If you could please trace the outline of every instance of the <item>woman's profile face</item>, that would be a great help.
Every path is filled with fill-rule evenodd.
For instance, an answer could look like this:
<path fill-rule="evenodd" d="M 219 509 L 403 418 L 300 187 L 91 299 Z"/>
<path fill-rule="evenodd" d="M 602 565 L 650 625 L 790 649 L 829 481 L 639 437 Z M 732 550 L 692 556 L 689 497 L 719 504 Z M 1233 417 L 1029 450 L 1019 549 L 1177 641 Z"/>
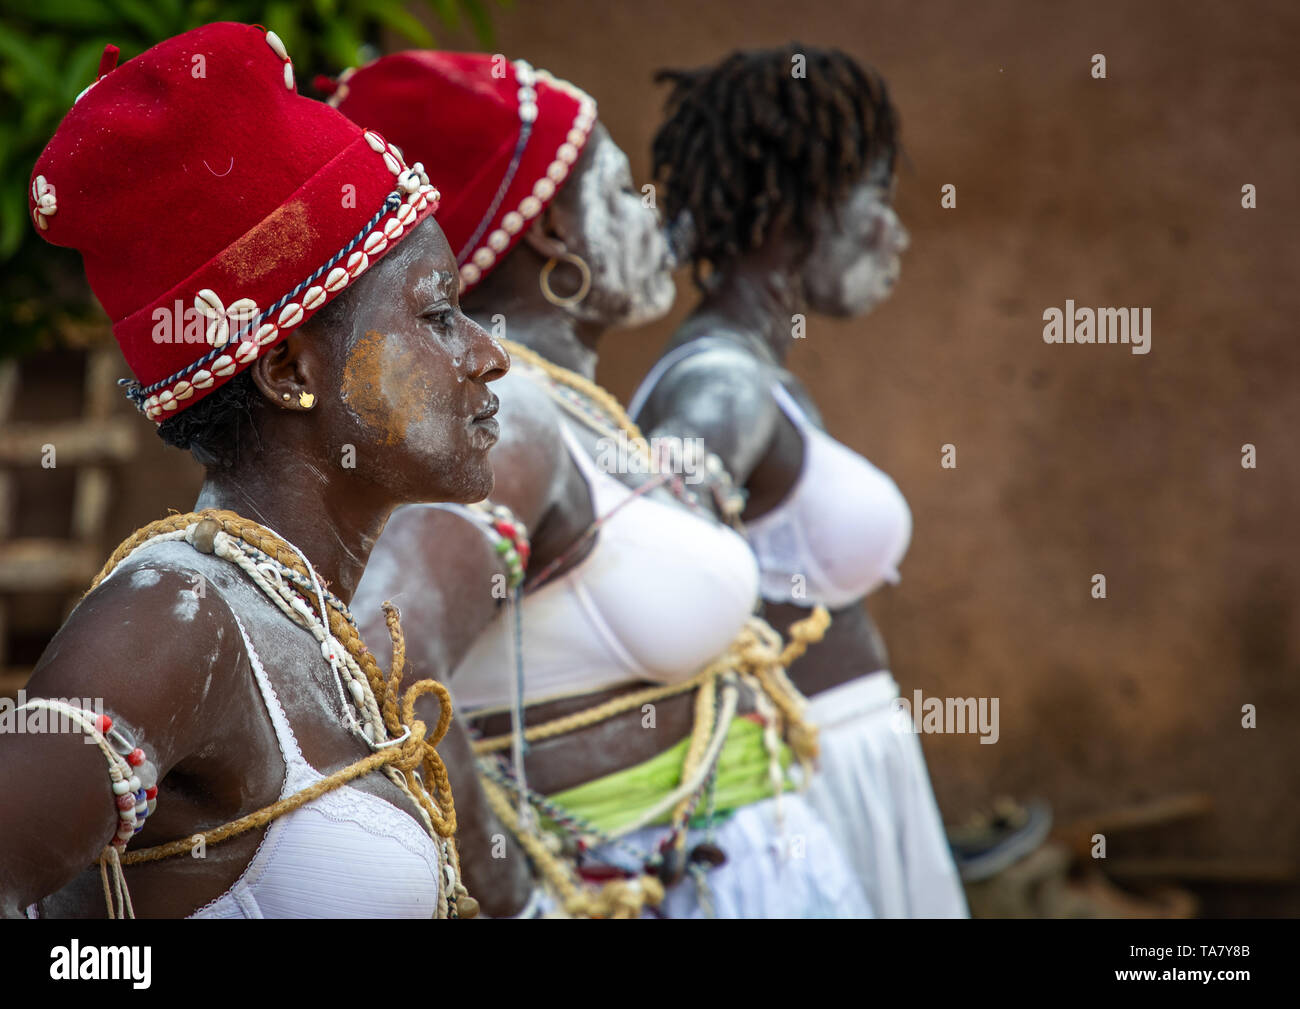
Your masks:
<path fill-rule="evenodd" d="M 429 217 L 361 282 L 351 312 L 334 404 L 319 404 L 338 410 L 337 426 L 344 466 L 350 459 L 358 474 L 379 484 L 401 501 L 478 501 L 490 495 L 494 482 L 487 454 L 497 439 L 496 398 L 486 384 L 502 376 L 510 366 L 507 354 L 491 336 L 459 310 L 457 264 L 440 227 Z"/>
<path fill-rule="evenodd" d="M 802 273 L 809 307 L 822 314 L 841 317 L 861 315 L 873 309 L 889 297 L 900 273 L 900 255 L 909 245 L 909 236 L 892 205 L 892 181 L 887 163 L 881 159 L 836 207 L 823 209 L 814 225 L 814 242 Z"/>
<path fill-rule="evenodd" d="M 656 211 L 633 183 L 628 158 L 598 122 L 570 177 L 552 204 L 552 212 L 569 250 L 584 259 L 592 271 L 591 290 L 578 312 L 612 326 L 633 326 L 662 317 L 671 309 L 676 293 L 671 271 L 674 264 Z M 559 267 L 555 273 L 572 274 L 573 268 Z"/>

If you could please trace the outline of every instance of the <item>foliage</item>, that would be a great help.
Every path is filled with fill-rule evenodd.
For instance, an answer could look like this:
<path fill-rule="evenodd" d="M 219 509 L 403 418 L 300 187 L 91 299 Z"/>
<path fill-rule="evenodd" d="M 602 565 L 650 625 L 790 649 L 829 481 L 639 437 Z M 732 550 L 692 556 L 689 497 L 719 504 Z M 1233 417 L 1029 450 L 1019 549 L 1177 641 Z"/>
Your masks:
<path fill-rule="evenodd" d="M 451 30 L 468 25 L 483 48 L 490 48 L 494 37 L 486 0 L 103 0 L 0 0 L 0 219 L 0 261 L 5 273 L 0 285 L 0 355 L 28 347 L 65 329 L 78 330 L 77 322 L 98 311 L 71 252 L 51 248 L 35 234 L 26 208 L 32 166 L 78 94 L 93 80 L 106 43 L 119 46 L 121 63 L 164 39 L 211 21 L 230 21 L 261 24 L 277 32 L 293 58 L 300 90 L 307 91 L 315 73 L 334 73 L 376 57 L 380 35 L 386 31 L 412 47 L 436 47 L 437 40 L 425 22 L 431 20 Z M 422 20 L 416 15 L 423 10 L 433 16 Z"/>

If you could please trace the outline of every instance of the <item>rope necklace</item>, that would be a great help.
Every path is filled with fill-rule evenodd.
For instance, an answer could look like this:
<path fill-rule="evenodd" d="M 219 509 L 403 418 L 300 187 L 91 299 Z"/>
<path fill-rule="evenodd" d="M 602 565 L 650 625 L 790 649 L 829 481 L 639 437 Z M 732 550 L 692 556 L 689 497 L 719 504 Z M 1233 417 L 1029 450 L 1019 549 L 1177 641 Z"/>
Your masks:
<path fill-rule="evenodd" d="M 557 405 L 598 434 L 613 441 L 625 440 L 628 452 L 636 457 L 642 472 L 658 474 L 651 487 L 644 488 L 643 493 L 665 483 L 676 498 L 697 512 L 701 506 L 698 496 L 688 488 L 680 477 L 668 470 L 653 457 L 648 441 L 615 396 L 595 382 L 576 372 L 556 364 L 524 345 L 503 339 L 502 344 L 513 359 L 521 361 L 547 379 L 543 386 L 548 395 Z"/>
<path fill-rule="evenodd" d="M 405 644 L 396 607 L 384 603 L 387 626 L 393 643 L 393 667 L 387 678 L 362 642 L 347 606 L 325 591 L 315 571 L 299 549 L 270 530 L 231 511 L 207 510 L 197 513 L 171 516 L 142 528 L 118 546 L 91 585 L 90 592 L 136 551 L 161 541 L 183 540 L 201 552 L 215 555 L 238 566 L 290 620 L 311 631 L 334 675 L 349 730 L 370 748 L 371 754 L 264 808 L 216 828 L 162 845 L 121 854 L 119 863 L 128 865 L 191 852 L 197 844 L 211 845 L 262 826 L 371 771 L 380 769 L 411 799 L 436 847 L 445 900 L 439 904 L 437 917 L 472 917 L 478 908 L 460 881 L 459 858 L 454 842 L 456 816 L 448 775 L 435 746 L 444 736 L 451 719 L 451 699 L 445 687 L 433 680 L 420 680 L 401 692 Z M 415 716 L 414 705 L 419 696 L 432 692 L 440 702 L 440 720 L 426 739 L 427 726 Z"/>
<path fill-rule="evenodd" d="M 628 451 L 636 457 L 643 472 L 659 474 L 655 485 L 666 482 L 673 495 L 694 511 L 702 510 L 699 494 L 687 487 L 679 472 L 688 462 L 702 467 L 718 514 L 725 522 L 740 531 L 740 516 L 748 494 L 737 486 L 717 454 L 695 449 L 695 445 L 680 438 L 661 435 L 656 436 L 656 452 L 616 397 L 597 383 L 576 372 L 553 363 L 528 347 L 510 340 L 501 340 L 509 354 L 544 375 L 547 380 L 544 387 L 551 399 L 564 410 L 604 437 L 616 441 L 623 439 Z"/>

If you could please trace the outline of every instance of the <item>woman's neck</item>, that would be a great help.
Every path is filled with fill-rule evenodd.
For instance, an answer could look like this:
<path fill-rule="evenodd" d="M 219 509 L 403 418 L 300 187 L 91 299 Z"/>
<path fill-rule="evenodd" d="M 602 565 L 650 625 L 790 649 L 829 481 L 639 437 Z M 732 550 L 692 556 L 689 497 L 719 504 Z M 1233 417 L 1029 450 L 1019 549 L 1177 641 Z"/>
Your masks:
<path fill-rule="evenodd" d="M 727 328 L 748 339 L 777 363 L 784 366 L 795 332 L 795 315 L 806 313 L 806 306 L 801 285 L 787 269 L 752 259 L 734 262 L 714 276 L 691 317 L 695 321 L 722 321 Z"/>
<path fill-rule="evenodd" d="M 233 511 L 265 526 L 302 551 L 324 584 L 346 603 L 350 601 L 372 550 L 395 504 L 377 501 L 356 473 L 288 449 L 275 450 L 264 446 L 257 458 L 231 471 L 209 471 L 195 509 L 217 508 Z"/>
<path fill-rule="evenodd" d="M 598 356 L 598 343 L 607 328 L 604 324 L 579 319 L 568 309 L 551 304 L 541 294 L 537 280 L 537 271 L 532 262 L 517 263 L 510 257 L 498 267 L 499 275 L 492 275 L 479 290 L 474 292 L 463 307 L 467 314 L 491 333 L 523 345 L 555 364 L 594 380 Z M 523 250 L 517 250 L 514 255 L 518 257 Z M 504 320 L 504 331 L 498 324 Z"/>

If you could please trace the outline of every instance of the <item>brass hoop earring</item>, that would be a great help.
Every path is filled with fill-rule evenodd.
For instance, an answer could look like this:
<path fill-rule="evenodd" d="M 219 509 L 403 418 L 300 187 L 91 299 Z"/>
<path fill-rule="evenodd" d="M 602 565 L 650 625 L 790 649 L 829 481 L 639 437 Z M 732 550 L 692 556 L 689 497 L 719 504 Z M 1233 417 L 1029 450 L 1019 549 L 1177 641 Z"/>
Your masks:
<path fill-rule="evenodd" d="M 591 270 L 584 260 L 575 254 L 565 252 L 557 256 L 552 256 L 543 267 L 540 273 L 539 282 L 542 294 L 548 302 L 558 307 L 569 309 L 577 306 L 589 293 L 591 285 Z M 565 297 L 559 296 L 551 289 L 549 279 L 555 267 L 561 260 L 576 267 L 581 275 L 580 287 L 575 294 Z"/>

